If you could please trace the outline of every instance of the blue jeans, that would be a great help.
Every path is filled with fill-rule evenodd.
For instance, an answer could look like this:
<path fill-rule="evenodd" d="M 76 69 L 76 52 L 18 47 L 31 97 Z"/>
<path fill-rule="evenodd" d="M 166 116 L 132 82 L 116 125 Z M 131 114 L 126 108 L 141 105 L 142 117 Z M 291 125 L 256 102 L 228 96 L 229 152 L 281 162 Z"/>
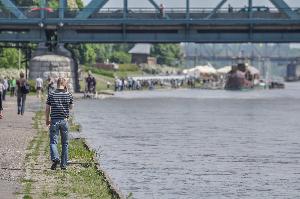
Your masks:
<path fill-rule="evenodd" d="M 22 113 L 21 114 L 23 115 L 25 110 L 25 104 L 26 98 L 26 94 L 18 93 L 17 98 L 18 114 Z"/>
<path fill-rule="evenodd" d="M 61 154 L 61 167 L 65 167 L 67 166 L 68 156 L 68 149 L 69 135 L 68 137 L 69 132 L 69 128 L 68 121 L 64 119 L 53 119 L 55 120 L 51 120 L 50 131 L 50 150 L 51 160 L 53 161 L 60 160 L 59 155 L 57 147 L 59 134 L 60 132 L 61 138 L 61 143 L 62 147 Z"/>

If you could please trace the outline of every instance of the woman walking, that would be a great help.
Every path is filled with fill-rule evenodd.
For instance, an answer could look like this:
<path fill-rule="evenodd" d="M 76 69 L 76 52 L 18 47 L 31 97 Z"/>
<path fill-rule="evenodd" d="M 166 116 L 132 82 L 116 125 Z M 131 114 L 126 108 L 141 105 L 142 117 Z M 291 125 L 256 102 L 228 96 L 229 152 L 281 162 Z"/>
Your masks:
<path fill-rule="evenodd" d="M 25 76 L 23 72 L 21 72 L 20 75 L 20 79 L 18 79 L 16 85 L 17 83 L 17 100 L 18 110 L 18 114 L 24 115 L 25 108 L 26 94 L 28 93 L 28 89 L 26 88 L 27 84 L 27 79 L 26 81 Z"/>
<path fill-rule="evenodd" d="M 3 115 L 2 110 L 3 112 L 2 99 L 3 97 L 2 96 L 5 88 L 3 83 L 1 82 L 3 82 L 1 77 L 0 82 L 0 119 L 4 118 L 3 117 Z"/>

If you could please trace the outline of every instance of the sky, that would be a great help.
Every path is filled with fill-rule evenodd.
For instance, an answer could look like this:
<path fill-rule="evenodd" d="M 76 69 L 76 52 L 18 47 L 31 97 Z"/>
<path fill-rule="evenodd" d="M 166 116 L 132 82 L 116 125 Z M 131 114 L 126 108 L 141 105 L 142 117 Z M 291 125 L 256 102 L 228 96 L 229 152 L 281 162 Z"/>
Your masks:
<path fill-rule="evenodd" d="M 191 7 L 202 7 L 211 8 L 216 6 L 221 0 L 190 0 L 190 3 Z M 186 1 L 184 0 L 156 0 L 157 4 L 163 3 L 166 7 L 184 7 Z M 151 4 L 146 0 L 128 0 L 129 7 L 151 7 Z M 228 0 L 225 4 L 226 8 L 230 3 L 233 7 L 242 7 L 248 4 L 248 0 Z M 123 3 L 123 0 L 110 0 L 106 5 L 105 7 L 122 7 Z M 264 5 L 270 7 L 274 7 L 270 2 L 269 0 L 253 0 L 253 5 L 259 6 L 260 5 Z M 300 7 L 300 0 L 285 0 L 286 3 L 291 7 Z M 89 0 L 83 0 L 86 4 L 91 1 Z"/>

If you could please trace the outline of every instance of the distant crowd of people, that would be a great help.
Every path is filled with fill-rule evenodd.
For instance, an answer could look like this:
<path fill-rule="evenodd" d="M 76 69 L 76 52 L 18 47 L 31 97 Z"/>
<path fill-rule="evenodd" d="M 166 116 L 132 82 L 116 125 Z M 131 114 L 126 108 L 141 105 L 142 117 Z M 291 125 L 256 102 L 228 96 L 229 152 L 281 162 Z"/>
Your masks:
<path fill-rule="evenodd" d="M 9 78 L 11 77 L 2 77 L 0 81 L 2 85 L 2 91 L 1 96 L 2 94 L 2 100 L 5 101 L 6 96 L 9 92 L 11 97 L 16 95 L 15 91 L 17 80 L 13 77 Z"/>
<path fill-rule="evenodd" d="M 184 80 L 180 79 L 170 79 L 166 80 L 156 79 L 142 79 L 136 80 L 132 78 L 116 78 L 115 81 L 115 91 L 134 90 L 138 90 L 147 89 L 152 90 L 156 88 L 163 88 L 167 86 L 173 88 L 179 88 L 183 86 L 185 82 Z"/>

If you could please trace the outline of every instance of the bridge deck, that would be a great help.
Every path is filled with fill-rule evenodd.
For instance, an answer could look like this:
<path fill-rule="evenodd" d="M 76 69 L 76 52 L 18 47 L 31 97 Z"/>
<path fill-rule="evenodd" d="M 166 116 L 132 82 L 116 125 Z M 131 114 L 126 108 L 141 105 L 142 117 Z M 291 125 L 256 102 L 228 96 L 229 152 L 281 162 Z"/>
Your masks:
<path fill-rule="evenodd" d="M 253 11 L 250 17 L 249 13 L 241 8 L 232 10 L 220 10 L 213 15 L 211 9 L 193 8 L 187 13 L 185 9 L 178 8 L 174 9 L 165 9 L 163 14 L 155 9 L 147 9 L 143 8 L 129 9 L 125 15 L 123 8 L 114 8 L 104 9 L 92 14 L 86 19 L 76 18 L 80 10 L 64 10 L 63 15 L 60 15 L 61 11 L 60 9 L 42 12 L 31 8 L 19 8 L 26 18 L 18 18 L 7 10 L 0 11 L 0 41 L 33 42 L 49 41 L 47 34 L 55 32 L 59 42 L 66 43 L 95 42 L 201 42 L 205 43 L 228 42 L 300 42 L 300 14 L 298 18 L 292 19 L 284 13 L 274 9 L 269 9 L 265 11 Z M 299 9 L 293 8 L 293 13 L 298 14 Z"/>

